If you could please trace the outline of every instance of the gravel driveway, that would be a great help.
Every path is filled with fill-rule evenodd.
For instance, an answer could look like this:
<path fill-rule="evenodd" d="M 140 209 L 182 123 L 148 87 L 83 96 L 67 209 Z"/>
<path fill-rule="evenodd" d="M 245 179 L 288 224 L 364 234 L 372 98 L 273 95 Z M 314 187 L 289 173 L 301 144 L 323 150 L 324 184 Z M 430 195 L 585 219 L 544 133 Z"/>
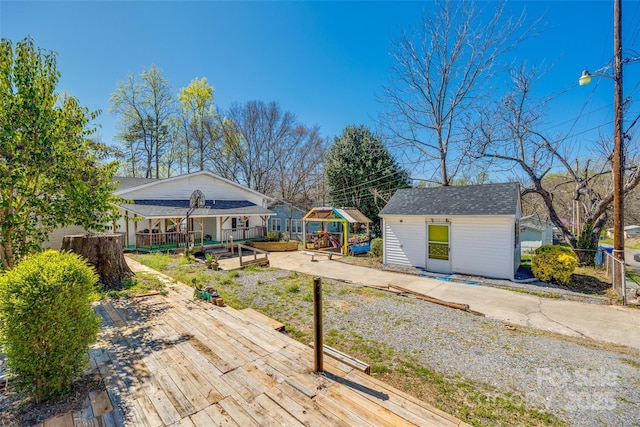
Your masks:
<path fill-rule="evenodd" d="M 380 292 L 366 299 L 350 285 L 332 282 L 329 292 L 324 292 L 324 333 L 332 329 L 342 332 L 354 332 L 368 339 L 385 343 L 398 352 L 410 353 L 425 365 L 448 376 L 460 375 L 464 378 L 489 384 L 505 392 L 513 392 L 523 397 L 527 403 L 551 412 L 574 426 L 640 426 L 640 354 L 636 351 L 586 344 L 580 341 L 530 333 L 520 328 L 513 328 L 504 323 L 411 298 Z M 281 313 L 289 320 L 299 318 L 300 328 L 308 323 L 312 302 L 293 307 L 283 304 L 283 297 L 264 291 L 266 285 L 280 283 L 278 278 L 290 274 L 286 271 L 278 270 L 253 273 L 243 272 L 233 280 L 243 285 L 235 287 L 234 292 L 250 302 L 251 307 L 276 317 Z"/>

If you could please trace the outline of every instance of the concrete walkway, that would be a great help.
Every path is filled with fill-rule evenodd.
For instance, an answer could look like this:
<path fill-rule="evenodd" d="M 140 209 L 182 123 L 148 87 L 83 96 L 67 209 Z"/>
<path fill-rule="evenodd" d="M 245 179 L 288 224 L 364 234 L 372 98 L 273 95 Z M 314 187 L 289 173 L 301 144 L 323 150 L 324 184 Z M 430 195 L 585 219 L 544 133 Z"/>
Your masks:
<path fill-rule="evenodd" d="M 640 351 L 640 309 L 551 299 L 484 286 L 472 285 L 356 266 L 334 260 L 329 260 L 324 256 L 316 256 L 316 261 L 311 262 L 311 257 L 303 252 L 273 252 L 269 254 L 271 266 L 307 274 L 365 285 L 379 287 L 395 285 L 426 295 L 448 301 L 466 304 L 472 309 L 483 313 L 488 317 L 510 323 L 539 329 L 576 337 L 583 337 L 630 347 Z"/>

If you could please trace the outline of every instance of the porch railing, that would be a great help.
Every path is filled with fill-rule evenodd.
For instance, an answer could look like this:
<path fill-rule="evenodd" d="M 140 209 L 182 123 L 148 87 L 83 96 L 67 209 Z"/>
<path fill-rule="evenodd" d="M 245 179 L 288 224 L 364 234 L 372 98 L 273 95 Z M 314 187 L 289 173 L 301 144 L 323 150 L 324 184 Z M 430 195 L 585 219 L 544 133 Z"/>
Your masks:
<path fill-rule="evenodd" d="M 241 228 L 231 229 L 222 229 L 222 242 L 229 242 L 230 240 L 237 241 L 243 241 L 245 240 L 261 238 L 266 236 L 266 226 L 256 226 L 252 227 Z"/>
<path fill-rule="evenodd" d="M 201 241 L 202 235 L 202 231 L 191 231 L 187 234 L 186 232 L 136 232 L 136 248 L 150 249 L 148 250 L 163 248 L 183 248 L 188 246 L 189 242 L 193 244 L 197 244 Z"/>

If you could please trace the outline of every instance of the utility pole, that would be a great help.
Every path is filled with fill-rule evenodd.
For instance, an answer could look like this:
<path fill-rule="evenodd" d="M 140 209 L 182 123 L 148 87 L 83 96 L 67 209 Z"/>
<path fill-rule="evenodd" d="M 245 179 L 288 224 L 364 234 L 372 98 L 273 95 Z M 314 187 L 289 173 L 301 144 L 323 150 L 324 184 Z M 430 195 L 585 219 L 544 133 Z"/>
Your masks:
<path fill-rule="evenodd" d="M 614 139 L 613 162 L 613 186 L 614 196 L 613 200 L 614 220 L 614 243 L 613 256 L 624 263 L 624 145 L 623 118 L 623 107 L 622 44 L 621 0 L 614 0 L 614 67 L 613 71 L 614 87 Z"/>

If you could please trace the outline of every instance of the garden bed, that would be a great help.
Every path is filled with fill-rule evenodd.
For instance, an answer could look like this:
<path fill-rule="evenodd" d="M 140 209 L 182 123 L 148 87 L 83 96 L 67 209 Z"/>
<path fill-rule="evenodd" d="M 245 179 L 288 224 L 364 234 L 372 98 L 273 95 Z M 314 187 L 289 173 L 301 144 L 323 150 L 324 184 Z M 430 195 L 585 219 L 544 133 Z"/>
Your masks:
<path fill-rule="evenodd" d="M 246 243 L 247 246 L 253 247 L 257 249 L 264 250 L 270 252 L 275 252 L 294 251 L 298 250 L 299 242 L 295 240 L 291 240 L 287 241 L 279 241 L 275 242 L 263 241 L 255 241 Z"/>

